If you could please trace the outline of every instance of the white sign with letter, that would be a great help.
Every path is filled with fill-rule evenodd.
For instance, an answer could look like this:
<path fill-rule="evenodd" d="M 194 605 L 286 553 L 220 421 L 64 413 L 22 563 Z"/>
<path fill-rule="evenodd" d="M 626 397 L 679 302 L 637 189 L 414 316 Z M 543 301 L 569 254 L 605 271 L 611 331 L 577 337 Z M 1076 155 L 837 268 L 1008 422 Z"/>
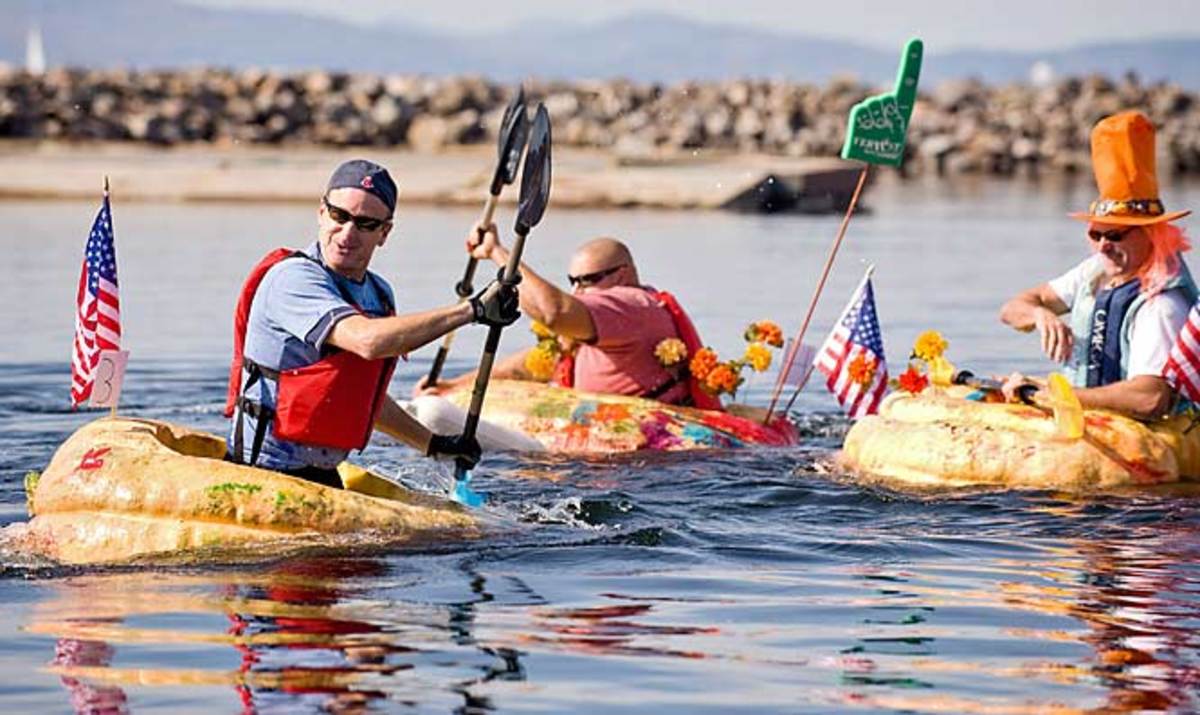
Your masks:
<path fill-rule="evenodd" d="M 129 354 L 128 350 L 101 350 L 94 370 L 92 391 L 87 404 L 91 407 L 110 407 L 115 412 L 118 403 Z"/>

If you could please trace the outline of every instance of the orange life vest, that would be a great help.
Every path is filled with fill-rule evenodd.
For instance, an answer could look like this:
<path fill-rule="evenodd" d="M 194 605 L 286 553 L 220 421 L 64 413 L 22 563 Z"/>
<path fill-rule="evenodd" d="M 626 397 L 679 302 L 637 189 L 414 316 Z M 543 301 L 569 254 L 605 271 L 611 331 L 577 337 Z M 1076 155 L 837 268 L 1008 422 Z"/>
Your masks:
<path fill-rule="evenodd" d="M 283 370 L 258 365 L 244 357 L 244 347 L 250 309 L 257 290 L 268 270 L 281 261 L 295 257 L 320 263 L 303 252 L 280 247 L 266 255 L 253 269 L 243 285 L 234 315 L 234 346 L 224 415 L 232 417 L 241 410 L 248 410 L 258 418 L 259 427 L 251 462 L 256 461 L 265 422 L 270 420 L 275 435 L 280 439 L 308 445 L 349 450 L 363 448 L 368 442 L 396 364 L 396 358 L 367 360 L 349 351 L 335 350 L 311 365 Z M 272 412 L 243 396 L 242 376 L 249 373 L 246 388 L 257 378 L 277 380 L 276 406 Z M 234 460 L 242 460 L 240 444 L 233 451 Z M 343 298 L 357 309 L 362 310 L 347 293 Z M 234 436 L 240 436 L 241 415 Z M 388 315 L 394 315 L 394 306 L 387 305 Z"/>
<path fill-rule="evenodd" d="M 695 354 L 703 345 L 695 326 L 678 301 L 670 292 L 644 288 L 656 299 L 669 314 L 679 337 L 685 345 L 689 356 Z M 691 406 L 708 410 L 723 410 L 719 397 L 703 390 L 699 381 L 689 375 L 687 379 Z M 573 354 L 564 354 L 558 359 L 552 380 L 563 387 L 573 387 L 575 382 L 575 362 Z M 658 394 L 666 394 L 674 385 L 674 381 L 653 390 Z"/>

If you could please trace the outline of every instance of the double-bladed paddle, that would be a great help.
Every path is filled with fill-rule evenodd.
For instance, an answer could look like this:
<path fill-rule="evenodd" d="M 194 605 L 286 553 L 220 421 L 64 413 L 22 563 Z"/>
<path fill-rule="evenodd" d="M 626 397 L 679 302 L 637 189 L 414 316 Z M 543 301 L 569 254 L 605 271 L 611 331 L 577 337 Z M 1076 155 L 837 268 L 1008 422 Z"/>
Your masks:
<path fill-rule="evenodd" d="M 525 242 L 530 231 L 541 220 L 548 202 L 551 184 L 551 136 L 549 115 L 544 106 L 539 104 L 532 125 L 522 176 L 519 203 L 514 231 L 516 237 L 500 279 L 506 286 L 515 287 L 519 281 L 519 268 Z M 479 367 L 463 432 L 463 436 L 474 437 L 477 429 L 489 379 L 503 328 L 494 324 L 489 329 Z M 455 501 L 470 506 L 481 506 L 484 498 L 469 487 L 470 473 L 468 464 L 460 460 L 456 464 L 455 485 L 451 496 Z"/>
<path fill-rule="evenodd" d="M 1084 433 L 1084 419 L 1082 406 L 1066 378 L 1058 373 L 1052 373 L 1048 376 L 1046 395 L 1037 386 L 1029 384 L 1019 386 L 1015 392 L 1021 401 L 1053 416 L 1059 435 L 1069 439 L 1081 439 Z M 977 377 L 968 370 L 955 370 L 950 380 L 951 384 L 962 385 L 982 390 L 1000 392 L 1003 383 L 997 380 Z"/>
<path fill-rule="evenodd" d="M 521 157 L 528 136 L 529 126 L 526 116 L 524 92 L 522 87 L 505 109 L 498 137 L 498 153 L 497 162 L 479 223 L 482 228 L 491 223 L 503 187 L 515 180 Z M 436 355 L 426 380 L 426 385 L 431 387 L 436 385 L 453 342 L 455 331 L 451 331 L 445 335 Z M 474 292 L 473 280 L 478 260 L 472 256 L 468 261 L 462 278 L 454 287 L 460 302 L 468 299 Z"/>

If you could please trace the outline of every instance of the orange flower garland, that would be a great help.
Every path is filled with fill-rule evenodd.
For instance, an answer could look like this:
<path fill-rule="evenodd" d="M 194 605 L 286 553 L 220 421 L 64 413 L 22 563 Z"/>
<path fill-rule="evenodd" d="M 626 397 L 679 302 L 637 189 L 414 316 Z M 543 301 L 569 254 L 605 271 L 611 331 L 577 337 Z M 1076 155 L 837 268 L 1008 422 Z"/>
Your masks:
<path fill-rule="evenodd" d="M 745 382 L 741 372 L 748 367 L 758 372 L 765 372 L 773 362 L 769 347 L 782 347 L 783 335 L 778 325 L 770 321 L 763 320 L 752 323 L 745 330 L 743 336 L 749 344 L 740 359 L 721 361 L 713 348 L 705 347 L 698 350 L 688 359 L 686 346 L 677 338 L 664 339 L 656 345 L 654 352 L 660 364 L 669 368 L 686 360 L 686 369 L 705 391 L 717 395 L 724 393 L 736 397 L 737 390 Z"/>

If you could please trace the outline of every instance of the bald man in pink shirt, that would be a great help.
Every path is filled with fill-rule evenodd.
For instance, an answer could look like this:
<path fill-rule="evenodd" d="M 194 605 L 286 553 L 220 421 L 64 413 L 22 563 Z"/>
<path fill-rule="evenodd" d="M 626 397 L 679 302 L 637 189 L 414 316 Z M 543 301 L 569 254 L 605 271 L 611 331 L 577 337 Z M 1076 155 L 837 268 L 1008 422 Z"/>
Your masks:
<path fill-rule="evenodd" d="M 606 237 L 590 240 L 575 251 L 569 265 L 570 293 L 555 287 L 523 262 L 521 268 L 520 309 L 577 348 L 572 362 L 558 365 L 558 382 L 585 391 L 645 397 L 671 404 L 693 405 L 709 409 L 720 409 L 719 399 L 699 392 L 687 376 L 661 366 L 653 351 L 662 339 L 679 338 L 689 344 L 689 354 L 701 344 L 687 316 L 670 295 L 641 284 L 635 262 L 626 244 Z M 473 257 L 505 266 L 509 256 L 493 224 L 469 234 L 467 248 Z M 531 348 L 497 362 L 491 376 L 504 379 L 535 380 L 525 366 L 525 358 Z M 435 392 L 448 391 L 473 384 L 474 372 L 439 382 Z M 414 392 L 429 392 L 421 382 Z"/>

